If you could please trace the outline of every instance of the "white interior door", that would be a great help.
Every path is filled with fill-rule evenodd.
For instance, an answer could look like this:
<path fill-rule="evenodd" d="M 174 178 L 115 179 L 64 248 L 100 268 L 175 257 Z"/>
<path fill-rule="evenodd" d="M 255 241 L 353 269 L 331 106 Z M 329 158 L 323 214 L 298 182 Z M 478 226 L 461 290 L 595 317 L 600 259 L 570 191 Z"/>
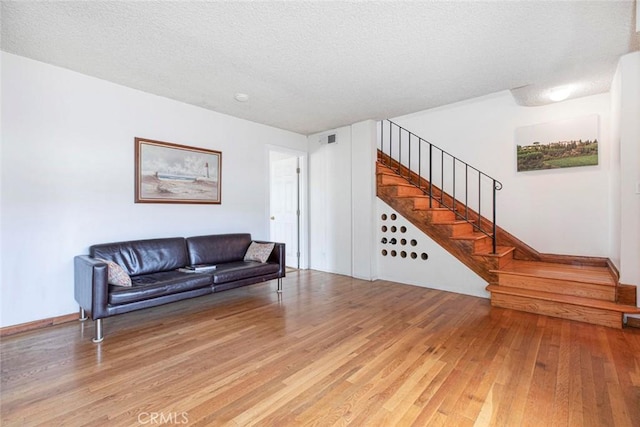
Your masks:
<path fill-rule="evenodd" d="M 298 157 L 279 158 L 277 156 L 270 161 L 270 177 L 271 181 L 270 198 L 270 235 L 272 241 L 286 243 L 286 263 L 287 267 L 299 268 L 299 174 Z"/>

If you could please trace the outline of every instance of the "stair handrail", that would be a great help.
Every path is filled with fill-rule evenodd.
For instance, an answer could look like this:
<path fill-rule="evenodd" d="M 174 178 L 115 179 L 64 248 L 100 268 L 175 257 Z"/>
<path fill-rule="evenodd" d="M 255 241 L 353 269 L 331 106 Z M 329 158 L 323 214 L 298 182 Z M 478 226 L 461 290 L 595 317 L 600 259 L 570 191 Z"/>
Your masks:
<path fill-rule="evenodd" d="M 496 254 L 497 250 L 496 221 L 496 193 L 503 188 L 503 184 L 491 176 L 394 122 L 388 119 L 382 119 L 380 123 L 380 145 L 379 149 L 383 156 L 381 157 L 382 163 L 387 165 L 399 175 L 404 177 L 402 170 L 406 167 L 408 182 L 415 187 L 420 189 L 425 195 L 429 194 L 429 207 L 432 208 L 434 199 L 442 206 L 453 212 L 456 218 L 462 219 L 471 224 L 473 228 L 489 237 L 492 242 L 492 253 Z M 482 191 L 482 176 L 491 181 L 491 195 L 492 215 L 490 231 L 481 226 L 483 218 L 481 213 Z M 478 173 L 478 191 L 477 222 L 470 219 L 469 211 L 468 188 L 468 177 L 469 169 Z M 456 198 L 456 164 L 461 164 L 465 171 L 465 198 L 464 203 Z M 440 200 L 434 197 L 433 171 L 434 149 L 440 152 Z M 450 195 L 445 192 L 444 183 L 445 155 L 452 159 L 452 194 Z M 423 186 L 421 182 L 427 178 L 422 176 L 422 143 L 428 144 L 428 192 Z M 417 171 L 411 169 L 412 137 L 417 141 L 418 152 Z M 408 136 L 408 159 L 406 165 L 402 163 L 402 137 L 403 133 Z M 384 126 L 385 122 L 389 124 L 389 153 L 384 153 L 385 137 L 385 131 Z M 397 127 L 398 135 L 397 141 L 398 153 L 397 157 L 393 157 L 393 132 Z M 456 203 L 464 205 L 464 215 L 458 212 Z M 445 193 L 452 200 L 451 206 L 447 205 L 444 198 Z M 417 182 L 413 182 L 413 175 L 417 175 Z M 389 158 L 389 162 L 386 161 L 385 155 Z"/>

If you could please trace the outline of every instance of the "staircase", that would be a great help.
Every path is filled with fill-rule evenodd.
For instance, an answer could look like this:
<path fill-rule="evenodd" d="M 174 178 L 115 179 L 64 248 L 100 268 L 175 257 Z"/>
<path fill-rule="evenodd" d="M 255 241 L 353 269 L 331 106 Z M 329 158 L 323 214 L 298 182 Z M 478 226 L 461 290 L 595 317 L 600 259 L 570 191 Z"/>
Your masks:
<path fill-rule="evenodd" d="M 616 328 L 622 328 L 624 314 L 640 314 L 640 308 L 636 307 L 636 286 L 618 284 L 618 273 L 607 259 L 602 258 L 541 254 L 495 225 L 495 216 L 490 220 L 477 213 L 481 205 L 475 210 L 442 189 L 446 186 L 443 179 L 439 187 L 404 164 L 411 164 L 411 147 L 403 149 L 410 159 L 405 163 L 401 162 L 402 144 L 400 135 L 404 129 L 399 127 L 398 135 L 395 145 L 398 158 L 391 156 L 393 150 L 391 144 L 388 153 L 378 150 L 377 177 L 377 196 L 393 208 L 410 222 L 490 284 L 486 287 L 491 294 L 491 306 L 518 310 Z M 420 143 L 425 141 L 408 132 L 410 145 L 412 136 Z M 383 149 L 386 143 L 382 141 L 380 145 Z M 429 156 L 435 151 L 430 147 Z M 386 133 L 381 128 L 381 136 Z"/>

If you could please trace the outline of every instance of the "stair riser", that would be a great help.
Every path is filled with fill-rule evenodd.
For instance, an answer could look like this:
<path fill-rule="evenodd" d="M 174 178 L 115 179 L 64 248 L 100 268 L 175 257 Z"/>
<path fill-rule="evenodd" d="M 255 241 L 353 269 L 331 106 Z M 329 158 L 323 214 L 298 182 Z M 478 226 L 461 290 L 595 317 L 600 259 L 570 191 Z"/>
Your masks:
<path fill-rule="evenodd" d="M 405 211 L 413 210 L 413 199 L 410 197 L 400 197 L 395 199 L 398 205 L 397 207 L 399 212 L 401 213 Z"/>
<path fill-rule="evenodd" d="M 396 173 L 391 168 L 381 165 L 383 164 L 377 163 L 376 168 L 376 173 Z"/>
<path fill-rule="evenodd" d="M 480 252 L 484 252 L 491 251 L 492 247 L 491 239 L 487 237 L 480 239 L 460 239 L 457 241 L 461 242 L 468 251 L 472 254 Z"/>
<path fill-rule="evenodd" d="M 539 314 L 587 323 L 621 329 L 623 325 L 623 317 L 620 312 L 580 306 L 558 302 L 542 300 L 520 296 L 492 293 L 491 300 L 492 306 Z"/>
<path fill-rule="evenodd" d="M 512 260 L 513 262 L 513 252 L 512 252 L 507 255 L 502 257 L 499 257 L 498 260 L 498 269 L 504 268 L 505 267 L 511 263 Z"/>
<path fill-rule="evenodd" d="M 637 305 L 637 293 L 636 286 L 623 284 L 619 284 L 618 289 L 617 302 L 621 304 Z"/>
<path fill-rule="evenodd" d="M 409 183 L 402 177 L 395 175 L 379 174 L 378 177 L 378 183 L 381 185 L 406 184 Z"/>
<path fill-rule="evenodd" d="M 439 211 L 430 211 L 426 210 L 424 211 L 414 211 L 414 215 L 423 219 L 425 223 L 431 224 L 439 227 L 446 231 L 446 234 L 450 237 L 456 237 L 471 234 L 473 231 L 473 227 L 471 224 L 462 222 L 454 224 L 447 223 L 453 220 L 451 216 L 446 219 L 434 219 L 434 213 Z M 449 212 L 452 216 L 454 214 L 447 211 L 442 211 L 442 215 L 448 216 Z"/>
<path fill-rule="evenodd" d="M 431 204 L 428 198 L 421 197 L 419 198 L 412 199 L 414 200 L 414 206 L 413 206 L 415 210 L 427 210 L 433 208 L 439 208 L 443 206 L 436 200 L 434 199 L 431 200 Z"/>
<path fill-rule="evenodd" d="M 489 250 L 491 250 L 492 246 L 492 241 L 490 238 L 486 237 L 485 238 L 474 241 L 473 246 L 473 251 L 476 252 L 483 252 Z"/>
<path fill-rule="evenodd" d="M 440 222 L 449 222 L 455 220 L 455 215 L 453 212 L 446 210 L 431 210 L 427 212 L 427 217 L 431 220 L 429 221 L 436 224 Z"/>
<path fill-rule="evenodd" d="M 492 243 L 491 239 L 487 237 L 487 238 L 482 239 L 474 241 L 472 247 L 472 252 L 475 253 L 484 253 L 491 252 L 492 250 Z M 508 258 L 511 259 L 511 257 Z"/>
<path fill-rule="evenodd" d="M 499 279 L 498 284 L 503 286 L 562 294 L 615 302 L 616 294 L 616 288 L 611 286 L 593 284 L 557 279 L 529 276 L 523 276 L 515 274 L 503 273 L 499 273 Z"/>
<path fill-rule="evenodd" d="M 395 185 L 393 184 L 405 185 L 409 184 L 418 187 L 418 181 L 416 177 L 410 180 L 404 175 L 403 176 L 399 175 L 394 171 L 387 171 L 383 173 L 378 172 L 377 176 L 378 184 L 385 185 Z M 436 201 L 440 200 L 441 196 L 441 192 L 438 188 L 434 187 L 431 196 L 435 203 Z M 423 182 L 421 195 L 429 196 L 429 187 L 428 183 Z M 384 184 L 382 181 L 382 179 L 389 179 Z"/>
<path fill-rule="evenodd" d="M 449 230 L 449 236 L 455 237 L 469 234 L 473 232 L 473 228 L 471 224 L 466 223 L 452 224 L 439 224 L 434 221 L 434 225 L 439 225 L 445 227 Z"/>
<path fill-rule="evenodd" d="M 394 185 L 382 186 L 378 185 L 377 190 L 378 194 L 382 194 L 389 197 L 399 197 L 408 198 L 412 196 L 422 196 L 423 194 L 421 190 L 416 187 L 414 187 L 407 185 Z"/>
<path fill-rule="evenodd" d="M 409 196 L 414 196 L 423 195 L 423 192 L 419 188 L 410 186 L 396 186 L 393 191 L 391 192 L 396 194 L 395 195 L 400 197 Z"/>
<path fill-rule="evenodd" d="M 476 257 L 483 259 L 483 263 L 486 265 L 491 266 L 490 268 L 494 270 L 498 270 L 505 267 L 512 262 L 513 258 L 513 253 L 511 252 L 503 256 L 493 256 L 473 255 Z M 497 274 L 493 273 L 492 274 L 495 279 L 490 281 L 492 283 L 497 283 L 499 279 Z"/>

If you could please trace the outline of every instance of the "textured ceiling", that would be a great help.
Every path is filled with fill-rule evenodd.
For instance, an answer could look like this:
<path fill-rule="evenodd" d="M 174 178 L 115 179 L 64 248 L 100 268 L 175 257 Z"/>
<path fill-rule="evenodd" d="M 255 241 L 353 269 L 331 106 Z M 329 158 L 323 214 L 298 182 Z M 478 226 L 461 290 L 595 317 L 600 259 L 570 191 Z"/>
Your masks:
<path fill-rule="evenodd" d="M 316 1 L 260 2 L 215 1 L 205 2 L 28 2 L 2 1 L 2 50 L 201 107 L 304 134 L 314 133 L 363 120 L 398 116 L 511 88 L 516 101 L 524 105 L 540 105 L 540 94 L 553 86 L 575 83 L 578 97 L 608 91 L 619 56 L 638 49 L 639 36 L 635 31 L 635 1 L 551 1 L 437 2 L 433 1 L 341 2 Z M 233 96 L 239 92 L 249 94 L 249 102 L 238 103 Z"/>

